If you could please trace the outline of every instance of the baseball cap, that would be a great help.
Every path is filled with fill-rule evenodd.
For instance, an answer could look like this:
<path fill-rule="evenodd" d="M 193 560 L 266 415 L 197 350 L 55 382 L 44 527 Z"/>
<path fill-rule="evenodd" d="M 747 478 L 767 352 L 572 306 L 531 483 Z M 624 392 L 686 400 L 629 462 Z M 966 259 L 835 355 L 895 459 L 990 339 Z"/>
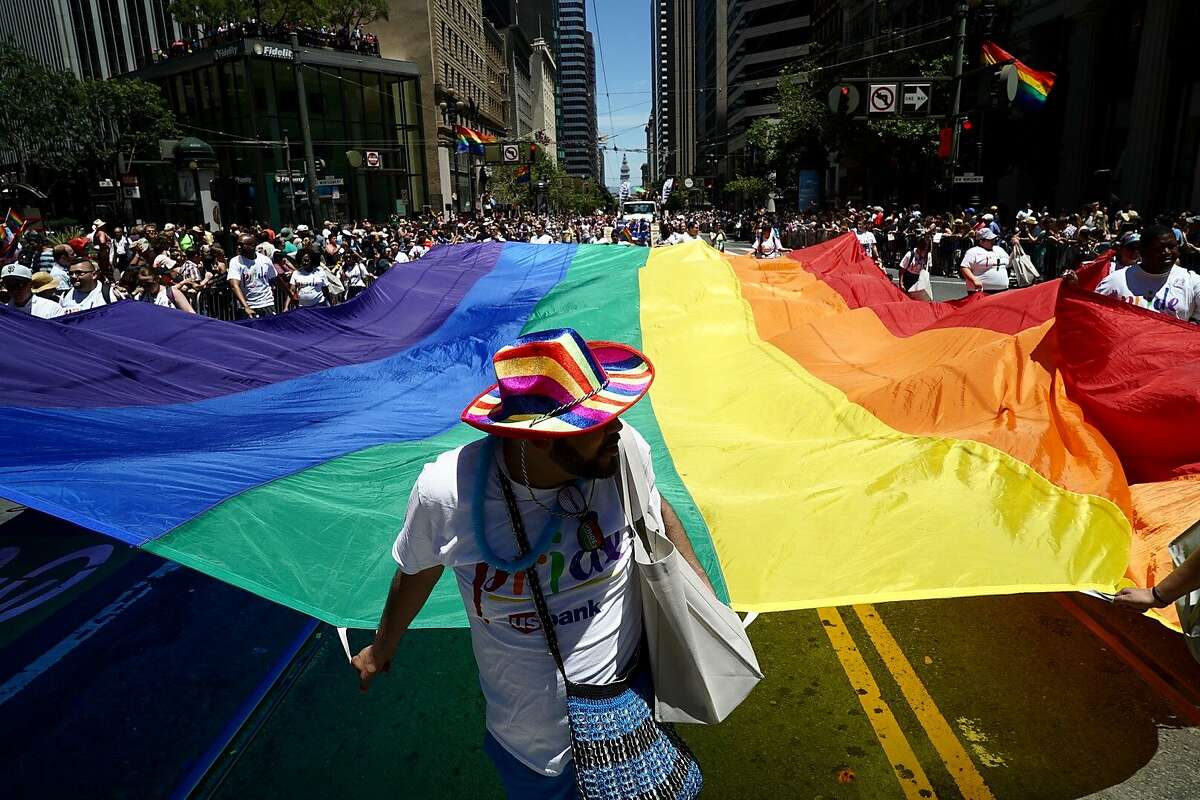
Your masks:
<path fill-rule="evenodd" d="M 982 219 L 986 221 L 990 221 L 994 220 L 994 215 L 990 213 L 987 213 L 983 215 Z"/>
<path fill-rule="evenodd" d="M 4 278 L 13 277 L 28 280 L 32 280 L 32 272 L 29 267 L 18 263 L 10 263 L 0 268 L 0 279 Z"/>
<path fill-rule="evenodd" d="M 1140 234 L 1135 231 L 1130 231 L 1122 235 L 1119 240 L 1120 247 L 1137 247 L 1140 242 Z"/>
<path fill-rule="evenodd" d="M 996 239 L 996 234 L 991 230 L 986 228 L 980 231 L 979 236 L 980 240 L 992 240 Z"/>

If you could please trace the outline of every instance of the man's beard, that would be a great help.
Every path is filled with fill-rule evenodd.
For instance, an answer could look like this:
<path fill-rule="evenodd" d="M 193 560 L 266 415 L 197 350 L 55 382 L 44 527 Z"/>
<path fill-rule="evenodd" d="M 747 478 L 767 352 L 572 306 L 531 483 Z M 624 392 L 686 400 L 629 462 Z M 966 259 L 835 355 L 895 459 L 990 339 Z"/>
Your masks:
<path fill-rule="evenodd" d="M 597 454 L 590 458 L 584 458 L 574 449 L 561 440 L 555 440 L 549 451 L 549 457 L 565 470 L 580 478 L 593 479 L 607 479 L 616 475 L 620 462 L 618 455 L 607 450 L 610 441 L 606 440 Z M 613 436 L 612 443 L 618 438 Z"/>

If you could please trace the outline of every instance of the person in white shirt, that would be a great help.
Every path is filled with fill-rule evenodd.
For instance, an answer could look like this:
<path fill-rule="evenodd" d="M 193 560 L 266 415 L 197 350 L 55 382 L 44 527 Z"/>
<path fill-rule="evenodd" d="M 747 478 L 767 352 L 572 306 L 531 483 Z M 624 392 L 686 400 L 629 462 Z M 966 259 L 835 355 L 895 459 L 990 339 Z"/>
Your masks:
<path fill-rule="evenodd" d="M 752 248 L 753 255 L 757 258 L 778 258 L 782 253 L 782 247 L 778 237 L 769 223 L 763 223 Z"/>
<path fill-rule="evenodd" d="M 350 254 L 347 261 L 343 263 L 343 278 L 347 291 L 346 300 L 351 299 L 365 291 L 373 277 L 365 264 L 358 255 Z"/>
<path fill-rule="evenodd" d="M 59 302 L 34 294 L 32 282 L 33 274 L 29 267 L 16 263 L 10 263 L 0 268 L 0 280 L 9 296 L 7 306 L 16 311 L 45 319 L 53 319 L 65 313 Z"/>
<path fill-rule="evenodd" d="M 979 244 L 967 250 L 960 265 L 960 273 L 964 279 L 968 293 L 981 292 L 992 294 L 1007 290 L 1009 286 L 1009 280 L 1007 266 L 1009 262 L 1008 254 L 996 242 L 996 235 L 990 228 L 982 228 L 979 233 Z"/>
<path fill-rule="evenodd" d="M 855 234 L 865 255 L 879 264 L 880 260 L 877 244 L 877 240 L 873 232 L 867 229 L 864 223 L 855 226 Z"/>
<path fill-rule="evenodd" d="M 699 225 L 695 220 L 692 220 L 687 223 L 686 231 L 681 236 L 680 241 L 699 241 L 703 239 L 700 234 Z"/>
<path fill-rule="evenodd" d="M 299 250 L 296 256 L 297 268 L 289 275 L 289 282 L 293 292 L 295 301 L 298 307 L 330 306 L 333 302 L 324 272 L 319 269 L 320 254 L 309 248 Z"/>
<path fill-rule="evenodd" d="M 271 259 L 257 252 L 255 236 L 244 233 L 238 240 L 239 250 L 238 255 L 228 261 L 227 280 L 238 306 L 239 318 L 253 318 L 277 315 L 273 287 L 277 281 L 278 274 Z"/>
<path fill-rule="evenodd" d="M 921 291 L 917 284 L 921 281 L 923 271 L 927 272 L 929 265 L 929 255 L 930 245 L 927 239 L 921 238 L 915 243 L 914 247 L 905 254 L 901 260 L 899 270 L 902 288 L 911 295 L 916 291 Z M 922 299 L 932 299 L 926 297 Z"/>
<path fill-rule="evenodd" d="M 1179 246 L 1172 230 L 1164 226 L 1150 226 L 1142 234 L 1139 241 L 1142 262 L 1113 271 L 1098 284 L 1096 293 L 1117 298 L 1132 305 L 1169 315 L 1183 321 L 1200 320 L 1200 276 L 1178 265 Z"/>
<path fill-rule="evenodd" d="M 659 525 L 705 586 L 709 582 L 673 509 L 656 488 L 649 444 L 618 417 L 648 391 L 650 379 L 641 380 L 633 395 L 604 393 L 604 403 L 571 423 L 571 411 L 591 397 L 579 386 L 563 387 L 571 399 L 532 423 L 525 409 L 543 406 L 548 398 L 537 393 L 557 374 L 595 375 L 596 369 L 637 374 L 648 366 L 642 353 L 623 345 L 589 343 L 571 329 L 532 333 L 501 349 L 494 358 L 499 381 L 464 409 L 462 419 L 490 435 L 444 454 L 424 466 L 412 490 L 404 522 L 391 551 L 398 566 L 374 640 L 351 660 L 363 692 L 390 665 L 399 643 L 446 568 L 453 570 L 469 622 L 471 640 L 486 706 L 485 750 L 495 765 L 508 799 L 577 797 L 573 746 L 564 682 L 609 688 L 632 668 L 637 682 L 647 676 L 634 666 L 643 629 L 632 543 L 615 477 L 624 464 L 646 478 L 648 491 L 641 512 Z M 531 364 L 523 374 L 506 380 L 505 362 Z M 555 342 L 554 356 L 546 356 L 546 342 Z"/>
<path fill-rule="evenodd" d="M 550 244 L 555 240 L 547 232 L 544 224 L 540 222 L 536 225 L 535 233 L 536 234 L 529 239 L 530 244 Z"/>
<path fill-rule="evenodd" d="M 79 258 L 67 269 L 72 288 L 61 297 L 60 304 L 66 313 L 72 313 L 102 306 L 128 297 L 123 290 L 99 280 L 96 264 L 87 258 Z"/>

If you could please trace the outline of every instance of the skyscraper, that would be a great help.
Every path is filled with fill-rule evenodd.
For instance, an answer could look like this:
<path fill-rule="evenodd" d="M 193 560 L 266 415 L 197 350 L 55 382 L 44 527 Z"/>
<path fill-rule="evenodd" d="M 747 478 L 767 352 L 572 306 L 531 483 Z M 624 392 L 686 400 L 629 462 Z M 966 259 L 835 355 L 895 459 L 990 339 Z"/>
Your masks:
<path fill-rule="evenodd" d="M 0 38 L 8 38 L 40 62 L 57 69 L 69 71 L 81 78 L 105 79 L 128 72 L 150 63 L 153 52 L 167 50 L 175 42 L 191 32 L 177 23 L 170 13 L 171 0 L 73 0 L 69 3 L 55 0 L 22 0 L 19 10 L 14 7 L 0 16 Z"/>
<path fill-rule="evenodd" d="M 779 115 L 776 94 L 781 69 L 810 53 L 812 0 L 727 0 L 727 79 L 728 91 L 726 152 L 737 167 L 745 155 L 746 133 L 754 119 Z"/>
<path fill-rule="evenodd" d="M 705 0 L 654 0 L 652 7 L 652 70 L 654 87 L 652 110 L 658 151 L 649 155 L 657 161 L 658 178 L 689 175 L 695 171 L 696 157 L 696 99 L 699 88 L 696 79 L 696 14 L 698 5 L 704 5 Z"/>

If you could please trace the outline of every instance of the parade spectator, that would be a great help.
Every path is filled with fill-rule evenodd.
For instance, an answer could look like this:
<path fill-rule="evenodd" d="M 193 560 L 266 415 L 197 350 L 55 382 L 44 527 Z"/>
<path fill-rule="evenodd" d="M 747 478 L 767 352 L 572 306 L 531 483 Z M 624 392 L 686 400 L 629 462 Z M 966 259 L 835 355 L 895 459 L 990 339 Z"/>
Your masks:
<path fill-rule="evenodd" d="M 1117 593 L 1113 601 L 1116 606 L 1139 612 L 1143 612 L 1153 608 L 1164 608 L 1200 588 L 1200 549 L 1190 555 L 1166 577 L 1155 585 L 1147 588 L 1134 587 L 1122 589 Z"/>
<path fill-rule="evenodd" d="M 545 224 L 539 221 L 536 227 L 536 234 L 528 240 L 532 244 L 551 244 L 554 240 L 546 231 Z"/>
<path fill-rule="evenodd" d="M 35 294 L 33 284 L 33 271 L 28 267 L 18 263 L 10 263 L 0 268 L 0 281 L 8 295 L 7 307 L 19 312 L 26 313 L 39 318 L 50 319 L 63 315 L 64 311 L 57 301 Z M 50 283 L 45 285 L 52 286 L 56 284 Z"/>
<path fill-rule="evenodd" d="M 76 251 L 70 244 L 59 244 L 52 248 L 52 261 L 46 271 L 53 278 L 60 292 L 65 292 L 71 288 L 68 270 L 76 255 Z M 86 242 L 79 249 L 79 254 L 83 254 Z"/>
<path fill-rule="evenodd" d="M 68 271 L 72 287 L 61 298 L 59 302 L 65 312 L 72 313 L 106 305 L 128 297 L 123 291 L 102 280 L 96 263 L 87 258 L 77 258 Z"/>
<path fill-rule="evenodd" d="M 306 248 L 296 253 L 296 269 L 289 275 L 289 283 L 297 306 L 301 308 L 332 305 L 334 301 L 324 274 L 320 267 L 320 254 L 310 248 Z"/>
<path fill-rule="evenodd" d="M 257 243 L 253 234 L 243 234 L 238 241 L 238 254 L 228 262 L 227 280 L 236 301 L 239 317 L 252 319 L 264 316 L 274 316 L 277 312 L 272 288 L 277 282 L 278 274 L 270 258 L 257 251 Z"/>
<path fill-rule="evenodd" d="M 170 286 L 163 284 L 157 271 L 151 267 L 143 266 L 137 270 L 137 287 L 131 296 L 135 300 L 151 303 L 158 306 L 177 309 L 192 314 L 196 313 L 192 306 L 183 293 Z"/>

